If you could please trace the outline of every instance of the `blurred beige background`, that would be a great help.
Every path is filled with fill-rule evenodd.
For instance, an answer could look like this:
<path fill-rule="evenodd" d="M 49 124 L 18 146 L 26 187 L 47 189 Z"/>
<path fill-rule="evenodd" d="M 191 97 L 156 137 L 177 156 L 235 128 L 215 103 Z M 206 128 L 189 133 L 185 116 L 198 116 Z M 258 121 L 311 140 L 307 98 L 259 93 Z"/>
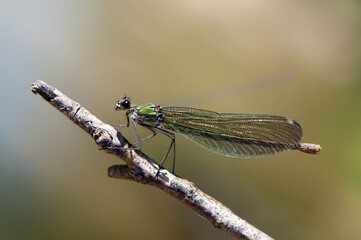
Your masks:
<path fill-rule="evenodd" d="M 304 129 L 304 142 L 320 143 L 324 150 L 316 156 L 293 152 L 257 159 L 236 159 L 223 157 L 206 151 L 177 134 L 177 174 L 192 181 L 203 190 L 225 204 L 238 215 L 276 239 L 356 239 L 361 233 L 361 126 L 361 80 L 361 4 L 357 1 L 281 1 L 95 1 L 2 1 L 0 3 L 0 77 L 2 86 L 0 96 L 1 122 L 0 156 L 0 239 L 233 239 L 226 234 L 216 229 L 180 202 L 155 188 L 131 182 L 107 178 L 107 166 L 123 163 L 118 159 L 99 150 L 90 137 L 30 90 L 31 83 L 39 79 L 51 84 L 80 103 L 105 122 L 114 123 L 124 122 L 123 114 L 114 110 L 114 103 L 126 93 L 137 104 L 152 102 L 164 105 L 175 104 L 208 109 L 221 112 L 241 112 L 264 113 L 287 116 L 298 121 Z M 168 140 L 161 135 L 145 144 L 144 152 L 159 161 L 167 148 Z M 132 130 L 122 130 L 131 141 L 135 139 Z M 148 134 L 147 130 L 140 129 L 142 136 Z"/>

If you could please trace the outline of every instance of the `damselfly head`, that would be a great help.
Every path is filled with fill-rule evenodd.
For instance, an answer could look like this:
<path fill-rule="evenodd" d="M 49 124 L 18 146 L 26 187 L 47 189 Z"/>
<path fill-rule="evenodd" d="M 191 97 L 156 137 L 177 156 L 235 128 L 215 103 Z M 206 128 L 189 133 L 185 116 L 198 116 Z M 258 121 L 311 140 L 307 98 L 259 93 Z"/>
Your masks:
<path fill-rule="evenodd" d="M 126 97 L 124 97 L 124 98 L 118 101 L 115 108 L 117 110 L 126 110 L 130 109 L 131 105 L 131 101 L 130 98 Z"/>

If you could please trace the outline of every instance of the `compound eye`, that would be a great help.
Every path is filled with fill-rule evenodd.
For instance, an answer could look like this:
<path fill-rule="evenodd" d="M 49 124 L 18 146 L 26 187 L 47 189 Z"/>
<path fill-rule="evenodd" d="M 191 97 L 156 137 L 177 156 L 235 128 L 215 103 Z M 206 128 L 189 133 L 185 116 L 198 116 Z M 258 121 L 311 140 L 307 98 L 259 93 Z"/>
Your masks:
<path fill-rule="evenodd" d="M 130 98 L 124 97 L 123 99 L 118 101 L 115 107 L 116 110 L 127 110 L 131 108 L 131 103 Z"/>
<path fill-rule="evenodd" d="M 121 106 L 123 106 L 124 109 L 129 109 L 130 107 L 130 101 L 127 99 L 126 99 L 122 101 Z"/>

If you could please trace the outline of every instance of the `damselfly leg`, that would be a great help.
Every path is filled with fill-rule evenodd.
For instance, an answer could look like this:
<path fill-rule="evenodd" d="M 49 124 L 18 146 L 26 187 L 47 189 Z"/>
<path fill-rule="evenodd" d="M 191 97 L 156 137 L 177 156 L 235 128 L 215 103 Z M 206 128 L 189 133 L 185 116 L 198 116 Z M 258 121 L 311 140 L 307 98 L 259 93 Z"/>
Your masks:
<path fill-rule="evenodd" d="M 147 125 L 142 125 L 145 127 L 151 131 L 152 131 L 152 135 L 149 136 L 142 139 L 140 139 L 140 136 L 135 123 L 133 119 L 130 120 L 131 121 L 133 128 L 136 134 L 137 140 L 138 142 L 133 145 L 139 145 L 139 147 L 134 148 L 106 148 L 109 149 L 130 150 L 142 150 L 143 148 L 142 143 L 146 141 L 155 136 L 158 132 L 163 134 L 169 138 L 170 138 L 171 142 L 167 151 L 163 158 L 163 159 L 160 165 L 160 169 L 162 168 L 173 146 L 173 162 L 172 173 L 176 172 L 175 171 L 175 138 L 174 134 L 163 129 Z M 109 124 L 112 126 L 125 127 L 129 127 L 129 116 L 127 114 L 127 123 L 126 125 L 116 124 Z"/>
<path fill-rule="evenodd" d="M 150 130 L 161 133 L 170 138 L 171 140 L 171 142 L 167 151 L 160 165 L 160 168 L 162 168 L 170 152 L 172 147 L 173 147 L 173 162 L 172 173 L 175 173 L 175 136 L 174 134 L 163 129 L 161 129 L 153 127 L 149 127 Z"/>
<path fill-rule="evenodd" d="M 121 148 L 106 147 L 104 148 L 99 149 L 99 150 L 106 149 L 125 150 L 142 150 L 142 143 L 143 141 L 148 139 L 156 135 L 154 131 L 152 131 L 153 133 L 154 134 L 142 140 L 141 140 L 135 123 L 131 118 L 131 122 L 134 130 L 136 134 L 137 140 L 138 142 L 135 144 L 139 144 L 139 147 Z M 109 124 L 112 126 L 125 127 L 129 127 L 129 118 L 128 116 L 128 121 L 127 125 L 115 124 Z"/>

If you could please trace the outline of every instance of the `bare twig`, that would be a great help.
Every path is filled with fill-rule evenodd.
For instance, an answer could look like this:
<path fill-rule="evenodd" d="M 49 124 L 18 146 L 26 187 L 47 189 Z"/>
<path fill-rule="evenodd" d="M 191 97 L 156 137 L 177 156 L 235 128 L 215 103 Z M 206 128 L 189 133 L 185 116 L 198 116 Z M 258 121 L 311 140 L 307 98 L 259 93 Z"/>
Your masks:
<path fill-rule="evenodd" d="M 165 169 L 161 169 L 157 175 L 159 169 L 159 165 L 139 150 L 121 150 L 118 148 L 128 148 L 132 146 L 124 137 L 111 126 L 102 122 L 79 104 L 68 97 L 53 87 L 40 80 L 32 84 L 32 90 L 35 94 L 39 94 L 47 101 L 66 116 L 73 122 L 90 134 L 98 145 L 107 152 L 115 155 L 125 161 L 127 165 L 117 165 L 111 166 L 108 170 L 108 175 L 113 178 L 125 179 L 140 182 L 158 187 L 172 196 L 180 200 L 193 209 L 200 215 L 209 221 L 216 227 L 239 239 L 267 240 L 273 239 L 254 227 L 239 217 L 217 200 L 209 196 L 196 187 L 194 183 L 176 176 Z"/>

